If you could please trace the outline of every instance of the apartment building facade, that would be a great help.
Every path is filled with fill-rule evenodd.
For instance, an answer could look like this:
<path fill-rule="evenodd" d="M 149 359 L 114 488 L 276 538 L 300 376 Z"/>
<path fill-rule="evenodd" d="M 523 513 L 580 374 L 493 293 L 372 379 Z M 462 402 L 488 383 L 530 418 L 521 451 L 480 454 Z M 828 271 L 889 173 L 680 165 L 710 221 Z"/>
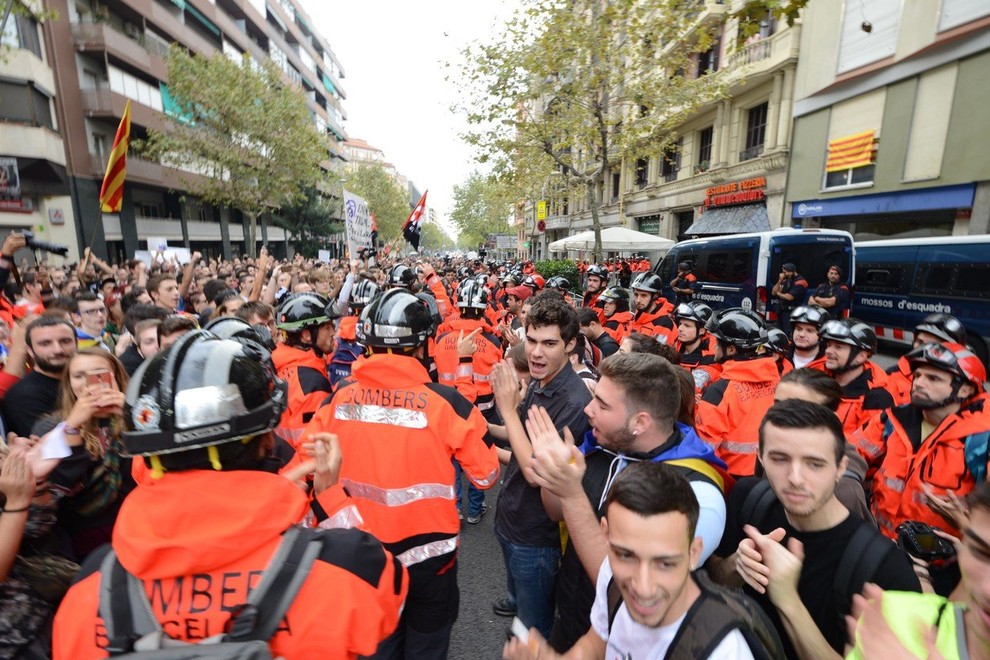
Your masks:
<path fill-rule="evenodd" d="M 786 193 L 788 219 L 795 225 L 850 230 L 858 240 L 904 237 L 985 234 L 990 230 L 990 161 L 985 157 L 990 131 L 990 1 L 973 0 L 815 0 L 804 9 L 801 51 L 816 54 L 800 60 L 795 87 L 793 151 Z M 857 141 L 862 151 L 855 157 Z"/>
<path fill-rule="evenodd" d="M 717 38 L 710 50 L 695 56 L 694 69 L 688 75 L 723 75 L 726 93 L 720 101 L 700 108 L 676 130 L 676 144 L 661 156 L 622 163 L 609 172 L 600 186 L 600 218 L 603 227 L 620 225 L 672 240 L 688 237 L 762 230 L 778 227 L 785 221 L 784 194 L 792 128 L 791 111 L 802 26 L 800 22 L 792 26 L 768 18 L 754 37 L 737 44 L 738 22 L 730 17 L 741 1 L 702 0 L 697 24 L 714 26 Z M 550 205 L 543 226 L 536 220 L 534 211 L 528 214 L 523 238 L 533 258 L 543 258 L 550 242 L 593 227 L 589 205 L 583 195 L 573 195 L 564 202 Z"/>
<path fill-rule="evenodd" d="M 339 144 L 344 141 L 343 70 L 325 38 L 314 29 L 310 18 L 294 0 L 53 0 L 45 4 L 58 15 L 40 25 L 41 56 L 14 51 L 14 55 L 33 62 L 33 70 L 50 72 L 36 88 L 46 91 L 51 113 L 50 126 L 32 127 L 40 135 L 20 142 L 38 151 L 45 141 L 60 141 L 61 155 L 54 163 L 64 168 L 64 187 L 71 203 L 60 209 L 65 221 L 60 227 L 49 222 L 48 202 L 39 202 L 36 210 L 43 233 L 70 246 L 73 256 L 89 245 L 99 255 L 120 260 L 143 248 L 148 237 L 164 237 L 172 244 L 226 257 L 246 251 L 240 213 L 237 209 L 216 208 L 185 195 L 184 187 L 194 174 L 129 155 L 123 205 L 120 214 L 101 214 L 97 198 L 117 125 L 129 99 L 132 107 L 131 140 L 144 138 L 150 129 L 164 129 L 168 115 L 179 112 L 168 91 L 167 50 L 173 41 L 206 56 L 248 57 L 254 62 L 275 61 L 290 82 L 303 91 L 315 125 L 330 136 L 331 154 L 339 157 Z M 285 252 L 288 237 L 282 229 L 261 224 L 258 241 L 266 240 L 276 253 Z M 12 127 L 23 131 L 15 114 L 3 113 L 5 136 Z M 1 223 L 15 228 L 17 219 L 0 216 Z M 0 157 L 12 152 L 5 141 L 0 143 Z"/>

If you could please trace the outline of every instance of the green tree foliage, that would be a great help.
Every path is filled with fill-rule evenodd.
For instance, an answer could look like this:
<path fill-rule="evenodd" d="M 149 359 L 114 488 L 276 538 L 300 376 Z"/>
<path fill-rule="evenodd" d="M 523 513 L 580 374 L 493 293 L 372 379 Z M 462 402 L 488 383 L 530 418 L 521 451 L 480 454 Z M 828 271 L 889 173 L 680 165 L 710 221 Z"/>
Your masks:
<path fill-rule="evenodd" d="M 25 38 L 21 30 L 37 30 L 36 23 L 41 23 L 58 20 L 59 13 L 53 9 L 46 8 L 41 0 L 0 0 L 0 22 L 4 39 L 0 46 L 0 62 L 7 62 L 13 50 L 22 47 Z"/>
<path fill-rule="evenodd" d="M 401 186 L 379 165 L 363 165 L 347 173 L 343 187 L 348 191 L 363 198 L 368 204 L 370 212 L 374 214 L 379 232 L 379 239 L 386 242 L 401 239 L 401 229 L 411 210 L 408 191 Z"/>
<path fill-rule="evenodd" d="M 273 223 L 287 230 L 291 236 L 297 252 L 308 257 L 317 257 L 319 249 L 325 249 L 328 245 L 327 237 L 344 232 L 344 224 L 335 217 L 334 208 L 340 204 L 313 188 L 308 188 L 301 200 L 291 205 L 284 205 L 272 218 Z"/>
<path fill-rule="evenodd" d="M 563 194 L 585 197 L 596 235 L 595 257 L 601 259 L 599 207 L 601 188 L 609 171 L 632 158 L 658 156 L 678 139 L 674 130 L 702 105 L 713 102 L 723 93 L 718 75 L 697 75 L 697 55 L 712 47 L 714 24 L 700 19 L 705 4 L 696 0 L 527 0 L 501 33 L 487 43 L 469 48 L 462 82 L 466 100 L 463 106 L 470 128 L 465 138 L 475 148 L 478 161 L 488 163 L 499 178 L 508 180 L 530 200 L 545 198 L 547 189 L 563 188 Z"/>
<path fill-rule="evenodd" d="M 732 14 L 739 22 L 739 29 L 737 35 L 737 42 L 741 43 L 760 31 L 760 23 L 770 16 L 777 20 L 785 20 L 789 26 L 793 26 L 803 8 L 807 5 L 809 0 L 748 0 Z"/>
<path fill-rule="evenodd" d="M 577 267 L 577 263 L 572 260 L 566 259 L 564 260 L 548 260 L 536 262 L 534 266 L 538 272 L 546 279 L 557 276 L 562 276 L 567 278 L 571 284 L 571 292 L 577 292 L 580 288 L 580 274 Z"/>
<path fill-rule="evenodd" d="M 327 138 L 316 129 L 302 93 L 288 84 L 280 71 L 270 62 L 255 70 L 248 55 L 237 61 L 218 55 L 208 59 L 173 45 L 168 57 L 170 95 L 182 111 L 169 114 L 169 121 L 164 131 L 149 131 L 149 138 L 141 150 L 184 172 L 197 172 L 182 177 L 183 184 L 193 194 L 211 204 L 231 206 L 241 210 L 245 217 L 245 237 L 249 254 L 254 254 L 258 214 L 302 201 L 307 189 L 314 188 L 325 177 L 320 163 L 328 159 Z"/>
<path fill-rule="evenodd" d="M 504 234 L 513 233 L 508 224 L 508 219 L 513 211 L 513 198 L 509 190 L 492 176 L 485 176 L 473 171 L 466 181 L 453 187 L 454 206 L 450 218 L 459 232 L 458 241 L 461 245 L 473 249 L 486 242 L 490 234 Z"/>
<path fill-rule="evenodd" d="M 439 252 L 446 248 L 447 249 L 453 246 L 454 242 L 438 224 L 426 220 L 421 226 L 421 236 L 420 251 L 434 252 Z"/>

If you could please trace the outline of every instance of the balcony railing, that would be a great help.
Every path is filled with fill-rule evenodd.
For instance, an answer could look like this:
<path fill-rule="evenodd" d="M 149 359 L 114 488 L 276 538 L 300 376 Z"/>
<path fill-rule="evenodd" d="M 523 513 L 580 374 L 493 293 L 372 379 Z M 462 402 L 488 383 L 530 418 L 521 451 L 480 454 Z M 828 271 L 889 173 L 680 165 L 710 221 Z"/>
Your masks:
<path fill-rule="evenodd" d="M 772 53 L 772 41 L 768 39 L 761 39 L 752 43 L 746 45 L 732 55 L 731 62 L 732 66 L 742 66 L 755 63 L 769 58 Z"/>
<path fill-rule="evenodd" d="M 764 147 L 762 143 L 748 148 L 740 152 L 739 157 L 740 162 L 753 159 L 763 153 Z"/>

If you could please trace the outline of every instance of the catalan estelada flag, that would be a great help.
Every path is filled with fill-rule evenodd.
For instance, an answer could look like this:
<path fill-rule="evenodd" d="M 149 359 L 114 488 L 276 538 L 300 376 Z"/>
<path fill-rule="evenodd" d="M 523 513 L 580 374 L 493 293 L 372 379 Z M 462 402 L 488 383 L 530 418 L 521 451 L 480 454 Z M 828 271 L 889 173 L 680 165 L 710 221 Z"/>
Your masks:
<path fill-rule="evenodd" d="M 825 171 L 830 172 L 865 166 L 873 163 L 874 153 L 874 131 L 873 129 L 833 140 L 828 143 L 828 157 Z"/>
<path fill-rule="evenodd" d="M 105 175 L 100 192 L 101 211 L 108 213 L 118 213 L 121 208 L 126 169 L 126 155 L 129 141 L 130 127 L 130 99 L 125 105 L 123 114 L 115 136 L 111 152 L 108 161 Z"/>
<path fill-rule="evenodd" d="M 421 198 L 405 222 L 402 228 L 403 237 L 412 245 L 414 250 L 418 251 L 421 235 L 421 225 L 426 206 L 427 191 L 423 193 Z"/>

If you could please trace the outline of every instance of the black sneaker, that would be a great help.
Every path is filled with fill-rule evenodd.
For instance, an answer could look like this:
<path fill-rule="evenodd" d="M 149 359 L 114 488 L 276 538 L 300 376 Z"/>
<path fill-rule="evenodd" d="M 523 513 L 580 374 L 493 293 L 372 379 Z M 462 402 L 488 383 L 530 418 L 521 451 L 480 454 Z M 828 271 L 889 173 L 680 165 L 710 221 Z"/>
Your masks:
<path fill-rule="evenodd" d="M 517 608 L 515 603 L 508 597 L 501 598 L 493 603 L 493 610 L 496 615 L 507 617 L 514 617 L 517 613 Z"/>
<path fill-rule="evenodd" d="M 481 519 L 488 510 L 488 504 L 483 504 L 478 514 L 476 515 L 467 515 L 466 522 L 473 525 L 479 523 Z"/>

